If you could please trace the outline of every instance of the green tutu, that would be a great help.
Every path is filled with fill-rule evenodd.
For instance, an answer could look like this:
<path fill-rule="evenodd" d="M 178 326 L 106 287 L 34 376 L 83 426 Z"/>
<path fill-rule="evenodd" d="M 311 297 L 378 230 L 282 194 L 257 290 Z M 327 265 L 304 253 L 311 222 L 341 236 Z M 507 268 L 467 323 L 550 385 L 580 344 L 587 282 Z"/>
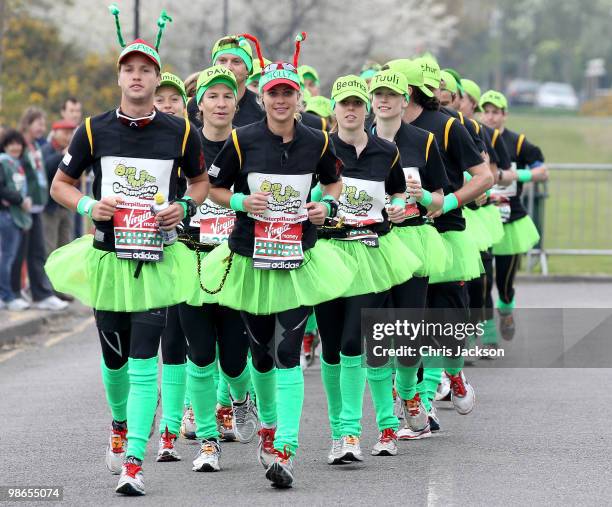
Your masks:
<path fill-rule="evenodd" d="M 471 236 L 473 241 L 477 247 L 479 251 L 486 251 L 492 246 L 493 242 L 488 229 L 483 222 L 478 213 L 478 212 L 467 207 L 464 207 L 462 211 L 466 224 L 465 232 Z"/>
<path fill-rule="evenodd" d="M 139 277 L 134 277 L 139 262 L 130 260 L 120 259 L 114 253 L 93 248 L 93 235 L 86 235 L 52 252 L 45 265 L 46 272 L 55 290 L 72 295 L 84 304 L 98 310 L 121 312 L 136 312 L 175 305 L 185 301 L 190 287 L 194 283 L 182 273 L 183 266 L 189 263 L 190 250 L 180 243 L 164 248 L 164 258 L 162 262 L 154 263 L 143 263 Z"/>
<path fill-rule="evenodd" d="M 272 314 L 303 306 L 311 306 L 340 297 L 352 283 L 357 270 L 356 263 L 339 249 L 325 241 L 318 241 L 314 247 L 304 252 L 304 262 L 299 268 L 291 270 L 266 270 L 253 268 L 252 258 L 233 253 L 232 264 L 224 284 L 216 296 L 220 305 L 254 314 Z M 228 265 L 231 250 L 225 241 L 208 254 L 202 264 L 202 280 L 205 287 L 210 290 L 218 290 Z"/>
<path fill-rule="evenodd" d="M 201 306 L 204 304 L 213 304 L 218 302 L 216 295 L 212 295 L 205 292 L 201 287 L 199 282 L 202 277 L 198 278 L 197 259 L 198 254 L 200 258 L 201 273 L 203 270 L 204 258 L 211 252 L 207 251 L 202 251 L 198 253 L 193 250 L 189 250 L 190 256 L 189 262 L 186 265 L 182 266 L 182 274 L 193 284 L 187 295 L 186 303 L 191 306 Z M 202 285 L 206 286 L 202 280 Z"/>
<path fill-rule="evenodd" d="M 504 230 L 499 209 L 498 207 L 492 204 L 488 204 L 479 208 L 476 212 L 489 232 L 492 242 L 490 246 L 500 241 L 504 234 Z"/>
<path fill-rule="evenodd" d="M 402 227 L 394 227 L 390 234 L 396 234 L 402 241 L 422 263 L 421 267 L 414 272 L 414 276 L 423 277 L 427 277 L 444 272 L 452 263 L 452 252 L 449 251 L 446 244 L 436 229 L 432 225 L 424 224 L 425 225 Z"/>
<path fill-rule="evenodd" d="M 479 277 L 484 271 L 484 267 L 481 260 L 480 252 L 474 243 L 470 234 L 465 231 L 448 231 L 440 234 L 441 236 L 452 253 L 452 263 L 443 273 L 431 275 L 429 280 L 429 284 L 459 281 L 468 281 Z"/>
<path fill-rule="evenodd" d="M 419 259 L 403 242 L 397 235 L 389 233 L 379 238 L 379 248 L 369 247 L 358 241 L 345 241 L 332 239 L 328 240 L 319 240 L 325 243 L 331 242 L 351 257 L 357 264 L 356 270 L 357 274 L 350 286 L 342 296 L 348 297 L 366 294 L 383 292 L 410 279 L 416 271 L 420 269 L 422 263 Z"/>
<path fill-rule="evenodd" d="M 512 255 L 526 253 L 538 243 L 540 236 L 532 220 L 529 216 L 525 217 L 503 225 L 504 231 L 504 235 L 500 242 L 493 245 L 493 255 Z"/>

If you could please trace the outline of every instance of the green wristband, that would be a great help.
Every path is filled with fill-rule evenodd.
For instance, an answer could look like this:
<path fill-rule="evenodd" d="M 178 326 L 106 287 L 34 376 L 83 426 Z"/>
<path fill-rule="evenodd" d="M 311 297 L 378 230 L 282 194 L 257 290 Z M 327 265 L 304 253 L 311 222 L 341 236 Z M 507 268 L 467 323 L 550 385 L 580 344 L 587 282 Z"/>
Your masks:
<path fill-rule="evenodd" d="M 468 182 L 472 179 L 472 175 L 469 172 L 465 171 L 464 172 L 464 179 L 467 183 Z"/>
<path fill-rule="evenodd" d="M 77 212 L 83 216 L 88 215 L 91 219 L 94 206 L 98 201 L 88 196 L 84 196 L 78 201 L 77 208 Z"/>
<path fill-rule="evenodd" d="M 179 201 L 174 201 L 177 203 L 183 208 L 183 220 L 186 216 L 187 218 L 187 205 L 185 202 Z"/>
<path fill-rule="evenodd" d="M 433 201 L 433 197 L 431 193 L 425 189 L 422 189 L 422 193 L 423 193 L 422 197 L 419 199 L 417 199 L 417 203 L 418 202 L 425 207 L 429 206 Z"/>
<path fill-rule="evenodd" d="M 246 199 L 246 195 L 242 193 L 234 193 L 230 199 L 230 208 L 234 210 L 235 211 L 239 211 L 243 212 L 245 211 L 244 206 L 244 200 Z"/>
<path fill-rule="evenodd" d="M 406 202 L 404 198 L 394 197 L 391 201 L 391 205 L 396 206 L 398 206 L 404 208 L 406 204 Z"/>
<path fill-rule="evenodd" d="M 319 184 L 316 185 L 316 186 L 312 188 L 311 193 L 311 201 L 314 202 L 319 202 L 322 200 L 323 194 L 322 190 Z"/>
<path fill-rule="evenodd" d="M 528 169 L 519 169 L 517 170 L 518 182 L 524 183 L 532 180 L 533 176 L 532 172 Z"/>
<path fill-rule="evenodd" d="M 488 189 L 485 193 L 486 196 L 489 197 L 490 197 L 491 193 L 491 189 Z"/>
<path fill-rule="evenodd" d="M 446 213 L 455 209 L 458 208 L 458 201 L 454 193 L 452 193 L 444 196 L 444 198 L 442 210 L 443 213 Z"/>
<path fill-rule="evenodd" d="M 325 206 L 327 209 L 327 216 L 329 217 L 331 214 L 331 205 L 327 202 L 323 200 L 322 202 L 321 200 L 321 204 L 325 205 Z"/>

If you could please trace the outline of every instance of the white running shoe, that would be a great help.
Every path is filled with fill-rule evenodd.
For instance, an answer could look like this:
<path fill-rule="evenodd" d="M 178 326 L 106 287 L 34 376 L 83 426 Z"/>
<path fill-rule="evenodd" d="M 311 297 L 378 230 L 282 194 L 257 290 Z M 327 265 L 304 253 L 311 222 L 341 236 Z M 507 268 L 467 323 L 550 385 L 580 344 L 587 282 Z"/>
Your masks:
<path fill-rule="evenodd" d="M 342 437 L 342 455 L 341 459 L 345 461 L 363 461 L 363 454 L 360 445 L 360 441 L 359 437 L 351 435 L 347 435 Z"/>
<path fill-rule="evenodd" d="M 456 411 L 461 415 L 467 415 L 473 410 L 475 403 L 475 393 L 473 387 L 467 381 L 462 370 L 458 375 L 451 375 L 447 374 L 451 385 L 451 398 Z"/>
<path fill-rule="evenodd" d="M 414 431 L 407 426 L 398 430 L 397 434 L 398 440 L 417 440 L 431 437 L 431 431 L 430 426 L 428 423 L 426 427 L 419 431 Z"/>
<path fill-rule="evenodd" d="M 222 440 L 230 442 L 236 440 L 236 436 L 233 429 L 234 425 L 233 420 L 233 411 L 232 407 L 226 407 L 219 405 L 217 405 L 216 413 L 217 427 Z"/>
<path fill-rule="evenodd" d="M 33 304 L 34 308 L 42 310 L 57 311 L 65 310 L 68 306 L 68 303 L 59 299 L 53 295 L 44 299 Z"/>
<path fill-rule="evenodd" d="M 446 373 L 447 372 L 443 372 L 441 377 L 441 381 L 438 386 L 436 394 L 434 399 L 437 401 L 445 400 L 449 396 L 450 390 L 450 381 Z"/>
<path fill-rule="evenodd" d="M 398 419 L 399 420 L 403 420 L 404 418 L 404 412 L 402 408 L 402 401 L 395 388 L 393 388 L 393 399 L 394 403 L 393 410 L 394 414 Z"/>
<path fill-rule="evenodd" d="M 198 472 L 213 472 L 220 471 L 219 459 L 221 454 L 221 447 L 217 441 L 204 439 L 202 442 L 196 458 L 193 462 L 192 470 Z"/>
<path fill-rule="evenodd" d="M 371 453 L 374 456 L 393 456 L 397 455 L 397 436 L 394 430 L 390 428 L 387 428 L 380 433 L 377 443 L 373 447 Z"/>
<path fill-rule="evenodd" d="M 410 400 L 404 400 L 402 404 L 407 427 L 416 432 L 423 430 L 428 425 L 428 417 L 427 412 L 422 402 L 418 393 Z"/>
<path fill-rule="evenodd" d="M 293 471 L 294 467 L 293 458 L 290 453 L 282 453 L 278 451 L 275 451 L 275 458 L 266 471 L 266 478 L 272 482 L 272 486 L 280 489 L 292 487 L 293 479 L 294 481 Z"/>
<path fill-rule="evenodd" d="M 25 300 L 21 298 L 17 298 L 7 303 L 6 308 L 10 311 L 18 312 L 23 311 L 30 308 L 30 304 Z"/>
<path fill-rule="evenodd" d="M 431 433 L 435 432 L 440 431 L 440 420 L 437 414 L 436 408 L 433 405 L 428 413 L 428 419 L 430 427 Z"/>
<path fill-rule="evenodd" d="M 259 437 L 258 448 L 258 462 L 267 470 L 274 461 L 276 456 L 274 448 L 274 441 L 276 428 L 261 428 L 258 432 Z"/>
<path fill-rule="evenodd" d="M 182 419 L 180 433 L 185 439 L 192 440 L 196 440 L 196 428 L 194 414 L 191 405 L 185 409 Z"/>
<path fill-rule="evenodd" d="M 166 425 L 165 431 L 160 437 L 157 459 L 155 460 L 158 462 L 167 462 L 180 461 L 181 458 L 177 451 L 175 447 L 175 443 L 178 435 L 169 432 Z"/>
<path fill-rule="evenodd" d="M 117 424 L 113 421 L 109 438 L 109 442 L 106 451 L 105 463 L 110 472 L 114 475 L 118 475 L 121 473 L 127 447 L 127 427 L 125 424 L 121 425 Z"/>
<path fill-rule="evenodd" d="M 232 402 L 233 415 L 232 420 L 232 426 L 233 432 L 238 440 L 242 443 L 249 443 L 254 437 L 258 430 L 258 421 L 257 410 L 255 404 L 247 393 L 245 401 L 241 403 Z"/>
<path fill-rule="evenodd" d="M 329 454 L 327 460 L 328 464 L 332 465 L 337 464 L 341 464 L 346 463 L 342 458 L 343 455 L 342 450 L 342 439 L 332 439 L 332 446 Z"/>
<path fill-rule="evenodd" d="M 130 496 L 139 496 L 145 494 L 143 473 L 142 470 L 142 461 L 130 456 L 126 460 L 122 467 L 120 476 L 116 490 L 117 493 L 119 493 Z"/>

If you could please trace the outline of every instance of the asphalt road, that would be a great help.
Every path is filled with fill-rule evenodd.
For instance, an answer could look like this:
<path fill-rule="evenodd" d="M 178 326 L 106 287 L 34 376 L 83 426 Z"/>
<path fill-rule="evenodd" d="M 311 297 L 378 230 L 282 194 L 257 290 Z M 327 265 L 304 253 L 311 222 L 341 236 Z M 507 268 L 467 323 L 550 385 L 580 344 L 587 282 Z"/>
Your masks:
<path fill-rule="evenodd" d="M 460 417 L 450 407 L 439 406 L 442 431 L 431 439 L 401 443 L 398 457 L 366 457 L 364 464 L 330 467 L 325 463 L 329 445 L 326 406 L 317 363 L 305 372 L 306 390 L 294 489 L 279 491 L 271 488 L 255 458 L 256 444 L 224 443 L 221 473 L 192 473 L 190 465 L 198 446 L 182 441 L 178 445 L 183 461 L 178 463 L 155 463 L 156 441 L 151 440 L 144 466 L 147 495 L 142 498 L 122 498 L 114 493 L 117 477 L 109 475 L 103 463 L 110 417 L 105 403 L 99 368 L 99 347 L 91 317 L 86 314 L 62 322 L 15 347 L 0 352 L 0 486 L 63 486 L 65 505 L 297 505 L 487 505 L 606 505 L 612 497 L 612 455 L 610 387 L 612 376 L 607 368 L 485 368 L 481 363 L 467 372 L 477 392 L 477 406 L 472 414 Z M 612 284 L 557 283 L 553 284 L 523 284 L 518 288 L 520 306 L 593 308 L 611 305 Z M 377 436 L 369 396 L 365 405 L 362 445 L 368 453 Z"/>

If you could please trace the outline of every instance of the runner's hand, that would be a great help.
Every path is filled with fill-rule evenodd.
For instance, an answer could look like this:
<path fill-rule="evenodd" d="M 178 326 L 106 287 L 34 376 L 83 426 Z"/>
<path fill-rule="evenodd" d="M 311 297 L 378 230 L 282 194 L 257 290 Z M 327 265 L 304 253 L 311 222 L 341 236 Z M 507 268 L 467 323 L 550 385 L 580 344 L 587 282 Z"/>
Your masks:
<path fill-rule="evenodd" d="M 426 217 L 430 219 L 434 219 L 442 215 L 442 209 L 440 209 L 435 211 L 429 212 L 427 213 Z"/>
<path fill-rule="evenodd" d="M 485 192 L 475 199 L 475 204 L 480 207 L 486 204 L 488 198 Z"/>
<path fill-rule="evenodd" d="M 177 226 L 181 222 L 184 217 L 184 209 L 180 204 L 176 203 L 172 203 L 167 208 L 160 212 L 156 216 L 156 220 L 161 230 L 167 231 L 171 230 Z"/>
<path fill-rule="evenodd" d="M 269 192 L 256 192 L 249 195 L 245 198 L 243 202 L 243 206 L 246 212 L 257 214 L 263 214 L 267 208 L 269 196 L 272 194 Z"/>
<path fill-rule="evenodd" d="M 24 198 L 21 204 L 21 208 L 26 212 L 30 212 L 32 205 L 32 200 L 30 196 Z"/>
<path fill-rule="evenodd" d="M 328 214 L 328 210 L 326 206 L 320 202 L 308 202 L 305 207 L 308 211 L 308 218 L 313 224 L 318 225 L 323 225 L 325 220 Z"/>
<path fill-rule="evenodd" d="M 413 197 L 418 200 L 422 198 L 423 194 L 422 187 L 421 183 L 411 177 L 406 180 L 407 188 L 407 192 L 410 197 Z"/>
<path fill-rule="evenodd" d="M 396 223 L 400 223 L 404 221 L 405 217 L 405 210 L 402 206 L 392 205 L 387 208 L 387 213 L 389 218 L 391 222 Z"/>
<path fill-rule="evenodd" d="M 102 199 L 96 203 L 93 208 L 91 216 L 94 220 L 99 221 L 107 221 L 112 220 L 116 207 L 121 201 L 121 200 L 114 196 L 110 196 Z"/>

